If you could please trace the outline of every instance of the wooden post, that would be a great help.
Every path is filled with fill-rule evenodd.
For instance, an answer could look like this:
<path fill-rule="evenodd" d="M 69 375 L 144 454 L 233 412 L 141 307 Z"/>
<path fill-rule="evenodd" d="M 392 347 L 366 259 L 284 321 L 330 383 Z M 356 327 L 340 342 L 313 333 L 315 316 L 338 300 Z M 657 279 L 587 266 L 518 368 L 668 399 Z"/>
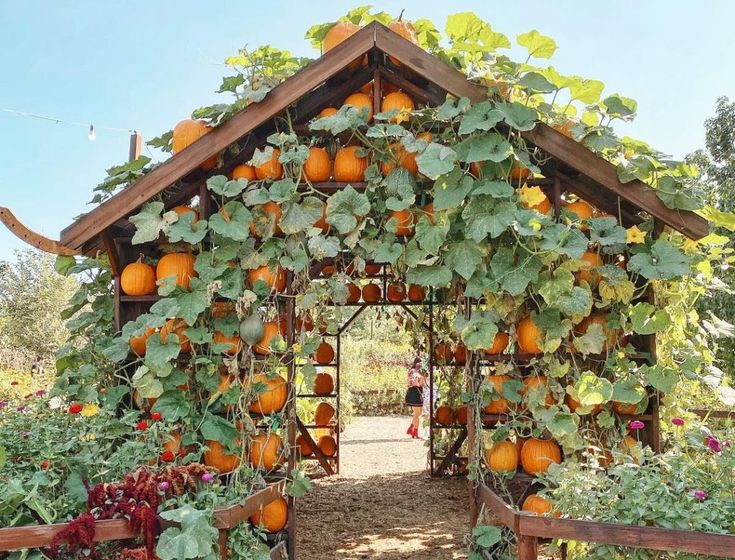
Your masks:
<path fill-rule="evenodd" d="M 538 541 L 537 537 L 534 537 L 520 534 L 522 535 L 518 535 L 518 560 L 538 560 Z"/>
<path fill-rule="evenodd" d="M 132 131 L 130 138 L 129 151 L 129 161 L 134 161 L 140 156 L 142 148 L 142 135 L 136 131 Z"/>
<path fill-rule="evenodd" d="M 288 366 L 288 381 L 289 399 L 287 405 L 287 437 L 289 449 L 288 453 L 287 476 L 289 480 L 296 465 L 296 434 L 297 430 L 295 401 L 296 397 L 296 361 L 294 356 L 290 355 Z M 286 339 L 289 350 L 293 347 L 294 341 L 295 311 L 295 301 L 293 297 L 293 273 L 289 271 L 288 276 L 286 311 Z M 287 544 L 288 558 L 296 559 L 295 543 L 296 527 L 295 500 L 293 496 L 288 496 L 287 500 L 288 508 L 288 540 Z"/>
<path fill-rule="evenodd" d="M 472 400 L 467 407 L 467 423 L 468 463 L 470 466 L 479 460 L 476 454 L 476 440 L 477 438 L 475 422 L 475 410 L 474 401 L 476 394 L 475 380 L 476 374 L 476 368 L 479 368 L 479 362 L 475 357 L 474 353 L 469 354 L 465 368 L 466 382 L 466 390 L 471 396 Z M 468 478 L 469 507 L 470 525 L 471 530 L 477 525 L 479 517 L 479 511 L 477 501 L 477 483 Z M 469 320 L 471 311 L 469 298 L 465 298 L 465 318 Z"/>

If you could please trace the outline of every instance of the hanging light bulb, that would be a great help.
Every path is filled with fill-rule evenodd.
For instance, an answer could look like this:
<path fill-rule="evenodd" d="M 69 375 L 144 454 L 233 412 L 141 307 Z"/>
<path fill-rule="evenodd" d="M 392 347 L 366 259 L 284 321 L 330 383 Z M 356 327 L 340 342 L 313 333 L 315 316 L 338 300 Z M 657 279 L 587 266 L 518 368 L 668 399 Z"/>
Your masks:
<path fill-rule="evenodd" d="M 91 123 L 89 129 L 88 134 L 88 138 L 90 141 L 94 141 L 96 138 L 96 134 L 93 123 L 92 125 Z"/>

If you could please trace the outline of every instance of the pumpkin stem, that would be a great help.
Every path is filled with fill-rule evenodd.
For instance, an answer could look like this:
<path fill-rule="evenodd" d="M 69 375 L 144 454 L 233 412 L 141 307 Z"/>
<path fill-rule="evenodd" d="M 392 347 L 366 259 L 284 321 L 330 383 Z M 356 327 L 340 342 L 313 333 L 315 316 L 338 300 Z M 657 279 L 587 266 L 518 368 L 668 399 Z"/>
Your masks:
<path fill-rule="evenodd" d="M 403 9 L 402 9 L 399 15 L 398 20 L 399 21 L 403 20 L 402 19 L 403 13 L 405 12 L 405 8 Z"/>
<path fill-rule="evenodd" d="M 141 264 L 142 264 L 143 254 L 141 253 L 140 252 L 137 260 L 136 263 Z"/>

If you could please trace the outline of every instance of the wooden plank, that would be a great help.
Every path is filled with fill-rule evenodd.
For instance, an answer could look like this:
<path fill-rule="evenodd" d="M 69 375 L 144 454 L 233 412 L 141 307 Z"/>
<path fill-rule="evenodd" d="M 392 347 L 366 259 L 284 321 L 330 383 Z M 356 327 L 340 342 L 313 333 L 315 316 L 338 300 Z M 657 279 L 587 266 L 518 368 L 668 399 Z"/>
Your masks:
<path fill-rule="evenodd" d="M 442 95 L 437 92 L 430 91 L 410 81 L 403 76 L 383 67 L 380 72 L 385 80 L 390 83 L 399 88 L 413 97 L 422 100 L 425 104 L 433 106 L 441 105 L 446 100 L 446 94 Z"/>
<path fill-rule="evenodd" d="M 138 131 L 133 131 L 130 137 L 129 152 L 128 159 L 130 162 L 134 161 L 141 155 L 142 147 L 142 136 Z"/>
<path fill-rule="evenodd" d="M 735 411 L 721 410 L 697 409 L 693 409 L 689 411 L 701 418 L 730 419 L 735 419 Z"/>
<path fill-rule="evenodd" d="M 169 185 L 199 167 L 201 163 L 220 152 L 252 130 L 274 117 L 328 79 L 349 66 L 353 61 L 366 54 L 374 45 L 375 26 L 369 25 L 273 89 L 261 102 L 252 104 L 236 114 L 231 119 L 152 170 L 138 181 L 81 218 L 62 232 L 62 243 L 72 248 L 78 248 L 95 234 L 105 229 L 121 216 L 128 215 L 152 197 L 158 194 Z"/>
<path fill-rule="evenodd" d="M 437 469 L 436 474 L 440 476 L 444 474 L 449 466 L 456 456 L 461 446 L 467 438 L 467 432 L 466 428 L 462 427 L 460 433 Z"/>
<path fill-rule="evenodd" d="M 735 535 L 718 534 L 693 531 L 666 529 L 653 527 L 606 523 L 569 519 L 538 517 L 527 514 L 520 514 L 519 534 L 537 537 L 579 541 L 664 551 L 675 551 L 735 558 Z"/>
<path fill-rule="evenodd" d="M 264 488 L 255 492 L 249 496 L 241 503 L 216 511 L 215 518 L 215 527 L 219 529 L 230 529 L 235 527 L 259 511 L 265 506 L 282 496 L 285 488 L 286 481 L 282 480 L 271 484 Z"/>
<path fill-rule="evenodd" d="M 58 255 L 71 256 L 82 254 L 78 250 L 67 246 L 59 241 L 52 240 L 33 231 L 23 224 L 8 207 L 0 207 L 0 220 L 7 228 L 12 233 L 24 242 L 44 252 Z"/>
<path fill-rule="evenodd" d="M 517 545 L 517 554 L 518 560 L 537 560 L 538 556 L 538 540 L 537 538 L 524 535 L 519 535 Z"/>
<path fill-rule="evenodd" d="M 314 441 L 306 426 L 297 415 L 296 418 L 296 425 L 302 437 L 304 437 L 318 461 L 329 477 L 335 474 L 327 457 L 323 454 Z M 328 427 L 327 425 L 322 427 Z"/>
<path fill-rule="evenodd" d="M 489 487 L 484 483 L 479 485 L 478 492 L 478 497 L 479 501 L 494 513 L 501 523 L 513 531 L 518 533 L 519 521 L 520 516 L 518 512 L 512 508 L 498 495 Z"/>

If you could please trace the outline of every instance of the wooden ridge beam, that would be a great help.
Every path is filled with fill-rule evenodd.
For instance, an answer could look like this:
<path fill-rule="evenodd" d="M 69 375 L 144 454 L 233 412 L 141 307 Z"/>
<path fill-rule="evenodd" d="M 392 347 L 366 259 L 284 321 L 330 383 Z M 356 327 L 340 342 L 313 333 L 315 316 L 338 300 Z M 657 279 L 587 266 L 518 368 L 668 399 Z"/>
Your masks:
<path fill-rule="evenodd" d="M 52 240 L 35 232 L 23 224 L 8 207 L 0 207 L 0 220 L 7 228 L 12 233 L 17 237 L 26 243 L 44 252 L 58 255 L 69 256 L 80 255 L 81 252 L 65 245 L 58 241 Z"/>

